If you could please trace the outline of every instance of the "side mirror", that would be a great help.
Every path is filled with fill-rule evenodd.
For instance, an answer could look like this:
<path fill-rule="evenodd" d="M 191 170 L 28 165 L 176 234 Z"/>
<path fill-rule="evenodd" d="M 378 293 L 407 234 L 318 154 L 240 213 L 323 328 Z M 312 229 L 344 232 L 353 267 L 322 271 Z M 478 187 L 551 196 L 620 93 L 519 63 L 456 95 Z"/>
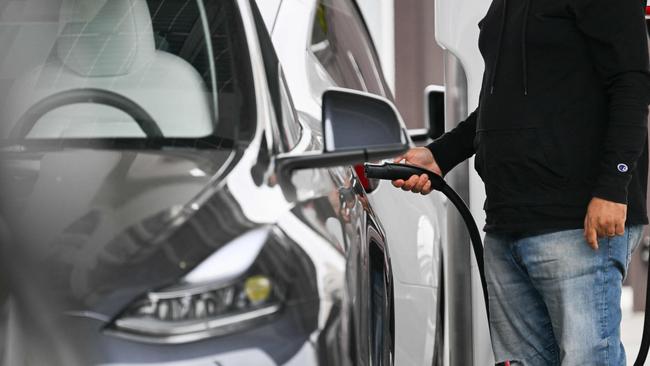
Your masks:
<path fill-rule="evenodd" d="M 409 131 L 412 140 L 417 143 L 424 143 L 429 139 L 435 140 L 445 132 L 445 87 L 436 85 L 430 85 L 425 88 L 423 106 L 424 104 L 425 129 L 413 130 Z"/>
<path fill-rule="evenodd" d="M 432 139 L 436 139 L 445 133 L 445 86 L 430 85 L 425 90 L 425 105 L 427 109 L 426 115 L 429 123 L 429 137 Z"/>
<path fill-rule="evenodd" d="M 337 88 L 328 90 L 322 96 L 322 116 L 324 143 L 324 151 L 297 155 L 286 155 L 275 159 L 281 176 L 287 177 L 295 170 L 300 169 L 333 167 L 359 164 L 370 161 L 376 161 L 397 156 L 405 152 L 410 147 L 405 127 L 397 110 L 391 102 L 384 98 L 370 94 L 344 89 Z"/>

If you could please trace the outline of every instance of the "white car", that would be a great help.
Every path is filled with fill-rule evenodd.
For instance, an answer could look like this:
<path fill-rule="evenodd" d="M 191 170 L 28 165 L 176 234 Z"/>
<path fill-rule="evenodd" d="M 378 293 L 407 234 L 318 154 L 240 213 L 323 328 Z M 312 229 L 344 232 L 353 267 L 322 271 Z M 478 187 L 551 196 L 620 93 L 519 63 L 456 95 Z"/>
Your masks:
<path fill-rule="evenodd" d="M 407 288 L 418 289 L 431 299 L 428 308 L 414 302 L 432 316 L 417 316 L 412 327 L 417 350 L 434 347 L 437 248 L 430 246 L 439 233 L 439 223 L 405 211 L 403 226 L 395 219 L 385 228 L 375 211 L 385 211 L 391 202 L 374 198 L 390 187 L 382 182 L 369 198 L 349 164 L 393 157 L 409 148 L 407 133 L 393 104 L 381 97 L 356 91 L 324 89 L 335 84 L 318 83 L 316 104 L 305 106 L 297 88 L 292 91 L 303 107 L 298 119 L 268 33 L 253 0 L 26 0 L 0 4 L 0 234 L 0 364 L 8 366 L 36 365 L 293 366 L 320 365 L 392 365 L 396 324 L 398 339 L 409 326 L 393 321 L 394 303 L 404 309 L 412 305 Z M 415 269 L 411 278 L 391 269 L 390 250 L 401 263 Z M 392 203 L 404 209 L 409 198 L 390 188 Z M 400 275 L 399 297 L 393 296 L 392 273 Z M 321 112 L 327 129 L 321 130 Z"/>
<path fill-rule="evenodd" d="M 324 91 L 332 87 L 343 87 L 371 93 L 392 99 L 391 93 L 384 78 L 378 56 L 358 6 L 354 0 L 288 0 L 280 1 L 256 0 L 271 36 L 300 120 L 316 133 L 320 135 L 321 97 Z M 390 334 L 394 342 L 394 364 L 399 365 L 441 365 L 444 358 L 444 335 L 443 240 L 446 228 L 446 199 L 437 192 L 425 197 L 396 189 L 388 182 L 368 181 L 357 166 L 356 172 L 368 194 L 368 199 L 382 223 L 387 237 L 387 251 L 391 261 L 394 293 L 394 334 Z M 377 353 L 383 350 L 370 350 Z"/>

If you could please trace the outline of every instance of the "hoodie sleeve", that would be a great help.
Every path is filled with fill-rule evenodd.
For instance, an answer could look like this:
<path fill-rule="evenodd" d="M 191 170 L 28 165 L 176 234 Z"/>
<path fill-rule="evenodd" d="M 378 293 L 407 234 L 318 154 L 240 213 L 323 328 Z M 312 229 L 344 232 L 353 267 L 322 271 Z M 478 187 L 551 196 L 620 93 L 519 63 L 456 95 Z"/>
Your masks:
<path fill-rule="evenodd" d="M 457 165 L 475 154 L 474 141 L 476 133 L 478 108 L 464 121 L 462 122 L 452 130 L 446 133 L 429 145 L 427 147 L 432 153 L 436 161 L 444 174 L 446 174 Z"/>
<path fill-rule="evenodd" d="M 596 197 L 619 203 L 627 203 L 627 188 L 636 169 L 637 162 L 645 147 L 647 135 L 647 124 L 648 104 L 650 100 L 650 79 L 647 37 L 644 10 L 645 1 L 635 0 L 576 0 L 574 9 L 578 27 L 584 35 L 594 62 L 594 66 L 600 75 L 605 87 L 608 99 L 609 120 L 604 143 L 602 147 L 599 174 L 592 194 Z"/>

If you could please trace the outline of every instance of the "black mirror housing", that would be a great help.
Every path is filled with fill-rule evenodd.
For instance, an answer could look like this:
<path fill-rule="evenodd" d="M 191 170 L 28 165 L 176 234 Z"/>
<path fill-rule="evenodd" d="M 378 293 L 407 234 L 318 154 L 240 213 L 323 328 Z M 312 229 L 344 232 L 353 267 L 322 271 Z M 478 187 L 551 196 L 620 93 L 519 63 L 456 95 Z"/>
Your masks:
<path fill-rule="evenodd" d="M 334 88 L 326 91 L 322 98 L 322 116 L 324 143 L 323 152 L 318 152 L 280 157 L 276 161 L 281 175 L 289 176 L 293 170 L 299 169 L 320 168 L 360 164 L 366 162 L 380 160 L 398 156 L 406 151 L 410 147 L 406 129 L 396 108 L 390 101 L 384 98 L 370 94 L 346 89 Z"/>
<path fill-rule="evenodd" d="M 425 116 L 426 116 L 429 128 L 428 137 L 434 140 L 442 136 L 445 132 L 445 89 L 443 86 L 431 85 L 425 89 L 425 105 L 426 111 Z"/>
<path fill-rule="evenodd" d="M 441 136 L 445 131 L 445 86 L 430 85 L 425 88 L 423 95 L 423 117 L 423 127 L 418 129 L 411 129 L 408 131 L 412 141 L 418 146 L 426 145 L 429 141 L 434 140 Z"/>
<path fill-rule="evenodd" d="M 392 147 L 399 148 L 403 147 L 407 142 L 403 132 L 404 128 L 399 116 L 393 104 L 384 99 L 368 94 L 336 89 L 330 89 L 323 94 L 322 118 L 324 139 L 324 153 L 361 149 L 368 150 L 381 150 Z"/>

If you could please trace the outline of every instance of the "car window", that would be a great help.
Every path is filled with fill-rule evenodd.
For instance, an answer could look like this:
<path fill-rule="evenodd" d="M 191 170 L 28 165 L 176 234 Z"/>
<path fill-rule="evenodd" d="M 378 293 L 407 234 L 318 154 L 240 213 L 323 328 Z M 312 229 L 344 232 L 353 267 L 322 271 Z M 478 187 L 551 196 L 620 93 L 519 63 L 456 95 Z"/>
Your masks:
<path fill-rule="evenodd" d="M 48 15 L 33 20 L 33 7 L 16 7 L 4 10 L 0 26 L 8 37 L 0 37 L 0 48 L 4 56 L 0 68 L 0 101 L 2 122 L 0 133 L 3 137 L 13 139 L 97 139 L 118 138 L 141 139 L 197 139 L 215 136 L 238 139 L 250 136 L 253 124 L 254 101 L 250 65 L 242 23 L 234 1 L 176 0 L 27 0 L 34 5 L 41 2 Z M 39 48 L 38 58 L 33 58 L 35 46 Z"/>
<path fill-rule="evenodd" d="M 302 127 L 297 116 L 285 78 L 281 70 L 280 73 L 280 87 L 281 99 L 282 119 L 281 127 L 282 126 L 283 143 L 287 151 L 293 149 L 300 139 L 302 131 Z"/>
<path fill-rule="evenodd" d="M 311 42 L 310 49 L 324 67 L 330 76 L 339 86 L 368 92 L 384 96 L 388 95 L 381 76 L 381 68 L 372 42 L 362 17 L 355 3 L 350 0 L 319 0 L 313 21 Z"/>
<path fill-rule="evenodd" d="M 295 110 L 286 82 L 285 78 L 271 39 L 255 1 L 251 1 L 255 21 L 260 43 L 266 74 L 269 90 L 275 113 L 277 124 L 272 126 L 274 135 L 279 144 L 278 151 L 289 151 L 293 149 L 299 140 L 302 132 L 302 128 L 296 115 Z"/>

